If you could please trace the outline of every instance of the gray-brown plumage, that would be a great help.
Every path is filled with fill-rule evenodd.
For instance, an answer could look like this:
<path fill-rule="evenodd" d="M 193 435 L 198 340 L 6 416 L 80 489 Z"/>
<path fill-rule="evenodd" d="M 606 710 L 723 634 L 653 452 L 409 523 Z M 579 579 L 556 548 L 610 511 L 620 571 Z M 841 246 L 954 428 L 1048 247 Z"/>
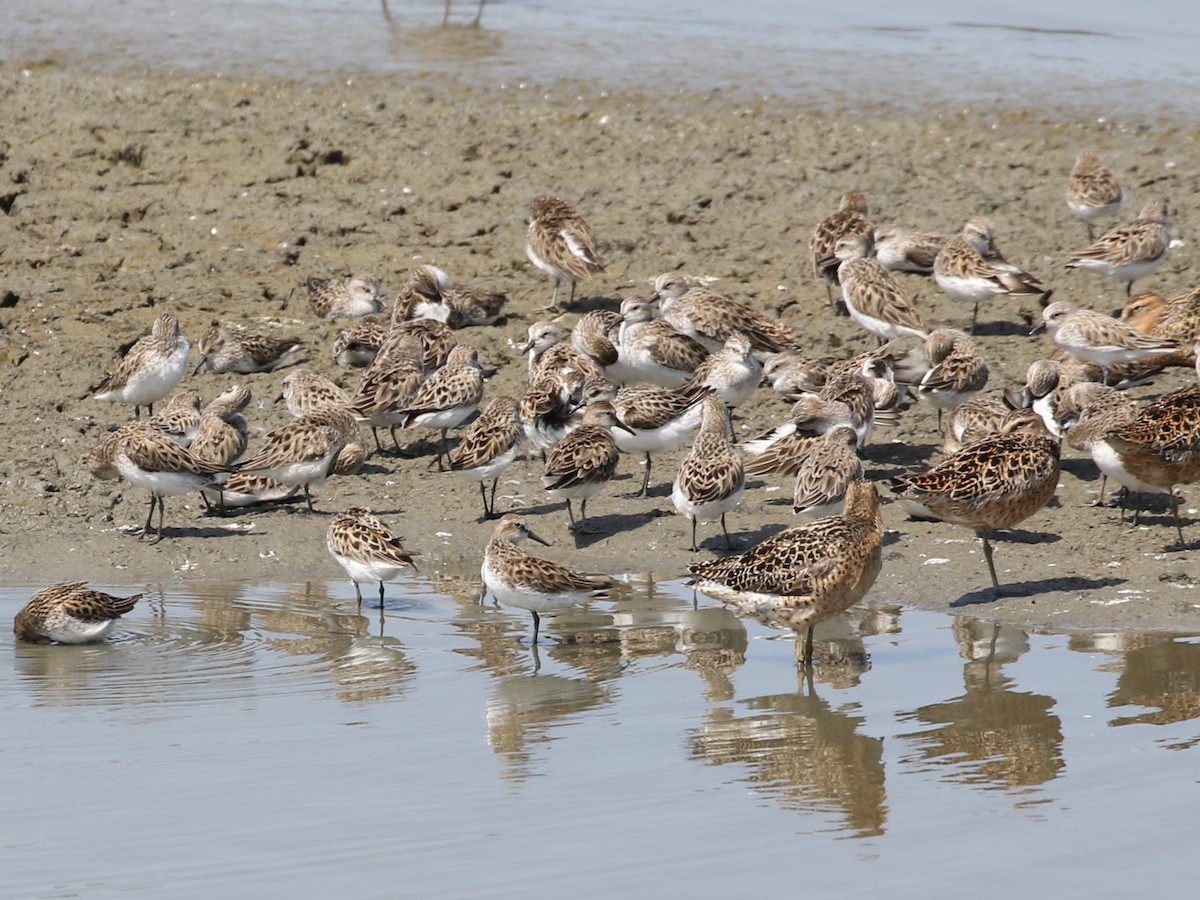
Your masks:
<path fill-rule="evenodd" d="M 580 317 L 571 331 L 571 341 L 574 348 L 592 358 L 599 366 L 606 367 L 613 365 L 618 359 L 618 350 L 612 339 L 611 334 L 621 322 L 620 314 L 609 310 L 600 309 L 588 311 Z"/>
<path fill-rule="evenodd" d="M 310 277 L 305 281 L 311 306 L 315 314 L 321 318 L 344 318 L 365 316 L 380 312 L 383 308 L 379 280 L 376 276 L 367 274 L 347 277 L 334 277 L 330 278 Z"/>
<path fill-rule="evenodd" d="M 1107 442 L 1106 437 L 1108 433 L 1134 420 L 1139 415 L 1139 406 L 1125 393 L 1115 388 L 1091 382 L 1083 382 L 1071 386 L 1063 393 L 1054 413 L 1068 445 L 1089 454 L 1101 472 L 1102 478 L 1099 502 L 1103 504 L 1106 484 L 1110 473 L 1120 482 L 1122 472 L 1115 471 L 1120 465 L 1115 452 Z M 1124 521 L 1124 500 L 1121 509 L 1121 520 Z M 1122 484 L 1124 494 L 1128 493 L 1127 485 Z"/>
<path fill-rule="evenodd" d="M 649 389 L 626 389 L 619 390 L 612 402 L 618 417 L 625 429 L 613 433 L 614 439 L 623 452 L 644 454 L 644 476 L 639 496 L 646 496 L 649 488 L 653 453 L 670 452 L 680 448 L 700 425 L 702 415 L 697 400 L 704 395 L 703 391 L 688 393 L 678 390 L 657 388 Z"/>
<path fill-rule="evenodd" d="M 386 339 L 390 330 L 388 325 L 376 318 L 367 317 L 359 320 L 349 327 L 341 331 L 335 339 L 331 351 L 333 359 L 338 366 L 359 368 L 369 365 Z"/>
<path fill-rule="evenodd" d="M 740 613 L 752 615 L 771 624 L 805 631 L 803 665 L 811 666 L 813 630 L 816 623 L 851 607 L 865 596 L 881 571 L 883 526 L 877 491 L 872 483 L 858 480 L 847 489 L 844 514 L 819 519 L 784 530 L 742 553 L 689 566 L 695 588 L 731 606 Z"/>
<path fill-rule="evenodd" d="M 793 491 L 793 513 L 819 516 L 840 514 L 844 508 L 844 499 L 849 486 L 864 477 L 862 464 L 857 454 L 857 436 L 852 427 L 841 426 L 813 439 L 804 456 L 797 461 Z"/>
<path fill-rule="evenodd" d="M 591 227 L 569 203 L 553 195 L 540 195 L 531 202 L 526 248 L 526 253 L 531 262 L 554 279 L 554 289 L 550 309 L 556 308 L 557 294 L 560 283 L 568 281 L 572 287 L 568 303 L 573 303 L 577 281 L 604 270 L 605 264 L 597 251 L 595 237 Z"/>
<path fill-rule="evenodd" d="M 518 352 L 527 356 L 528 379 L 531 384 L 545 377 L 576 372 L 586 377 L 596 376 L 603 377 L 604 373 L 600 365 L 588 355 L 581 352 L 566 340 L 568 331 L 556 323 L 543 320 L 529 325 L 526 341 L 516 346 Z"/>
<path fill-rule="evenodd" d="M 701 425 L 691 448 L 678 470 L 672 489 L 672 500 L 678 513 L 691 520 L 691 550 L 697 551 L 696 529 L 698 521 L 709 521 L 719 517 L 727 548 L 733 549 L 725 521 L 726 514 L 740 504 L 745 488 L 745 465 L 732 447 L 729 410 L 718 395 L 711 393 L 700 399 Z"/>
<path fill-rule="evenodd" d="M 618 357 L 615 363 L 607 365 L 606 370 L 610 378 L 619 384 L 633 384 L 645 382 L 668 388 L 676 388 L 682 385 L 708 356 L 708 350 L 696 340 L 681 332 L 664 320 L 654 318 L 649 299 L 632 297 L 622 300 L 620 326 L 617 335 Z"/>
<path fill-rule="evenodd" d="M 746 336 L 755 350 L 773 352 L 796 348 L 800 343 L 794 331 L 779 320 L 759 312 L 746 304 L 689 282 L 682 274 L 672 272 L 657 276 L 651 301 L 657 300 L 662 318 L 678 331 L 694 339 L 711 352 L 721 349 L 729 337 L 739 333 Z"/>
<path fill-rule="evenodd" d="M 249 439 L 249 426 L 242 412 L 251 400 L 251 390 L 244 385 L 234 385 L 210 402 L 201 416 L 197 432 L 189 448 L 193 456 L 199 459 L 225 466 L 229 466 L 245 452 Z"/>
<path fill-rule="evenodd" d="M 995 595 L 999 597 L 1000 589 L 993 562 L 989 535 L 994 529 L 1010 528 L 1041 510 L 1055 493 L 1060 471 L 1060 445 L 1046 430 L 1040 416 L 1028 409 L 1010 412 L 1000 433 L 971 444 L 928 471 L 898 477 L 893 483 L 899 503 L 911 516 L 968 526 L 981 537 Z"/>
<path fill-rule="evenodd" d="M 868 209 L 864 194 L 857 191 L 849 191 L 841 196 L 838 211 L 818 223 L 809 241 L 809 246 L 814 274 L 825 281 L 829 303 L 834 304 L 831 285 L 838 283 L 838 262 L 835 257 L 831 259 L 838 240 L 861 235 L 873 236 L 873 229 L 867 218 Z"/>
<path fill-rule="evenodd" d="M 157 414 L 152 415 L 146 420 L 146 424 L 158 429 L 184 447 L 188 447 L 195 437 L 200 426 L 202 403 L 200 393 L 190 389 L 180 389 L 170 396 Z"/>
<path fill-rule="evenodd" d="M 293 362 L 293 355 L 303 350 L 305 342 L 298 337 L 274 337 L 250 331 L 240 325 L 222 325 L 215 320 L 201 338 L 198 347 L 201 357 L 192 374 L 198 374 L 202 372 L 246 374 L 273 371 Z"/>
<path fill-rule="evenodd" d="M 53 584 L 35 593 L 14 618 L 14 635 L 18 641 L 41 643 L 54 642 L 72 644 L 86 643 L 101 640 L 109 634 L 116 619 L 130 612 L 143 595 L 139 593 L 128 597 L 117 597 L 88 587 L 82 582 Z"/>
<path fill-rule="evenodd" d="M 448 456 L 447 430 L 462 425 L 476 410 L 484 394 L 484 382 L 476 349 L 466 345 L 458 345 L 452 349 L 445 365 L 426 379 L 406 406 L 399 411 L 401 428 L 426 427 L 440 429 L 441 439 L 437 460 L 439 471 L 444 470 L 443 458 Z"/>
<path fill-rule="evenodd" d="M 492 324 L 500 318 L 501 309 L 507 301 L 506 294 L 470 288 L 455 288 L 447 274 L 435 266 L 424 264 L 413 270 L 401 296 L 407 308 L 407 317 L 412 320 L 431 319 L 444 323 L 453 330 L 471 326 Z M 410 304 L 407 292 L 414 294 Z"/>
<path fill-rule="evenodd" d="M 382 452 L 377 429 L 383 427 L 389 428 L 396 451 L 400 450 L 395 431 L 407 418 L 407 409 L 416 396 L 424 379 L 420 363 L 404 353 L 392 353 L 382 350 L 364 372 L 355 393 L 350 399 L 350 411 L 371 427 L 378 451 Z M 415 343 L 415 337 L 403 336 L 407 342 Z"/>
<path fill-rule="evenodd" d="M 348 421 L 351 430 L 354 426 L 349 414 L 343 411 L 335 411 L 333 407 L 323 407 L 269 433 L 264 439 L 259 451 L 239 466 L 239 471 L 263 475 L 283 483 L 302 486 L 309 512 L 314 512 L 310 486 L 323 484 L 330 473 L 334 460 L 347 442 L 346 426 L 338 427 L 342 417 Z M 330 416 L 339 416 L 337 423 L 330 421 Z"/>
<path fill-rule="evenodd" d="M 936 233 L 907 230 L 895 225 L 888 225 L 874 228 L 874 255 L 881 265 L 889 271 L 910 273 L 928 276 L 932 275 L 936 256 L 949 240 L 949 236 Z"/>
<path fill-rule="evenodd" d="M 600 400 L 585 407 L 581 425 L 562 438 L 547 454 L 542 482 L 549 494 L 565 499 L 571 531 L 589 531 L 585 526 L 587 500 L 602 489 L 615 473 L 619 457 L 619 451 L 611 433 L 612 428 L 628 430 L 620 421 L 611 402 Z M 571 503 L 572 498 L 581 500 L 579 520 L 575 519 Z"/>
<path fill-rule="evenodd" d="M 1124 200 L 1124 193 L 1117 179 L 1110 169 L 1103 165 L 1095 153 L 1090 151 L 1083 151 L 1077 157 L 1068 179 L 1065 198 L 1068 209 L 1085 223 L 1089 243 L 1094 237 L 1092 221 L 1098 218 L 1116 215 Z"/>
<path fill-rule="evenodd" d="M 1126 297 L 1130 296 L 1133 281 L 1157 271 L 1170 255 L 1173 232 L 1166 201 L 1145 203 L 1136 220 L 1108 231 L 1086 248 L 1073 254 L 1066 267 L 1087 269 L 1105 274 L 1117 280 L 1126 282 Z"/>
<path fill-rule="evenodd" d="M 509 513 L 500 519 L 491 539 L 486 546 L 480 572 L 485 592 L 490 591 L 499 602 L 530 611 L 534 622 L 533 643 L 537 644 L 541 615 L 586 602 L 590 599 L 606 599 L 605 591 L 613 584 L 608 578 L 578 574 L 557 563 L 534 556 L 518 545 L 528 538 L 549 547 L 549 543 L 533 532 L 523 517 Z"/>
<path fill-rule="evenodd" d="M 525 436 L 517 401 L 507 396 L 495 397 L 464 432 L 458 446 L 450 453 L 449 470 L 479 483 L 485 518 L 492 518 L 495 514 L 495 495 L 500 475 L 519 456 Z M 485 490 L 484 481 L 492 480 L 490 498 Z"/>

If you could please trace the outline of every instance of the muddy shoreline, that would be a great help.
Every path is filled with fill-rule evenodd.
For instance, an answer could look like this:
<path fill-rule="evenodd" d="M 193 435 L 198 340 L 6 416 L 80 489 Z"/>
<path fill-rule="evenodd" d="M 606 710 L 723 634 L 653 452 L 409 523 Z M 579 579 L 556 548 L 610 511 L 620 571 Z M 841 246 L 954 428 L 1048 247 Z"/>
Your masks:
<path fill-rule="evenodd" d="M 253 82 L 146 72 L 112 75 L 0 68 L 7 127 L 0 143 L 0 362 L 3 417 L 0 579 L 35 585 L 70 577 L 130 586 L 207 579 L 262 581 L 342 580 L 323 543 L 329 514 L 354 504 L 370 506 L 407 536 L 427 574 L 472 578 L 492 525 L 481 520 L 477 484 L 427 469 L 431 446 L 412 435 L 418 460 L 374 455 L 357 476 L 333 478 L 319 492 L 317 516 L 294 503 L 223 519 L 203 516 L 198 497 L 167 500 L 167 538 L 155 547 L 136 541 L 147 498 L 127 485 L 93 481 L 82 463 L 87 451 L 132 410 L 91 400 L 88 392 L 160 310 L 175 311 L 193 345 L 215 318 L 309 338 L 308 365 L 352 387 L 358 372 L 336 368 L 328 350 L 341 325 L 314 320 L 302 286 L 306 276 L 374 272 L 393 293 L 416 264 L 434 262 L 460 283 L 508 292 L 507 321 L 461 332 L 494 370 L 486 396 L 520 393 L 525 369 L 514 347 L 550 296 L 550 285 L 522 253 L 528 199 L 549 190 L 573 200 L 593 225 L 609 263 L 608 272 L 582 285 L 574 311 L 614 306 L 665 270 L 710 277 L 714 288 L 757 304 L 796 327 L 812 353 L 850 353 L 871 346 L 850 320 L 834 316 L 808 266 L 807 236 L 847 188 L 864 190 L 876 221 L 949 231 L 973 214 L 989 215 L 1006 256 L 1041 276 L 1058 298 L 1107 311 L 1120 307 L 1123 287 L 1062 266 L 1085 237 L 1061 200 L 1066 173 L 1079 149 L 1094 148 L 1127 184 L 1129 218 L 1146 199 L 1169 198 L 1181 244 L 1160 272 L 1137 285 L 1171 297 L 1191 287 L 1200 152 L 1194 129 L 1177 122 L 1100 119 L 1092 112 L 967 108 L 918 120 L 909 112 L 834 113 L 793 101 L 739 99 L 716 92 L 665 97 L 563 84 L 544 89 L 490 89 L 379 77 L 322 83 Z M 1151 501 L 1140 527 L 1120 526 L 1115 509 L 1094 507 L 1099 487 L 1092 463 L 1066 447 L 1062 482 L 1051 506 L 996 542 L 996 565 L 1013 593 L 991 602 L 979 543 L 962 528 L 908 521 L 889 505 L 884 569 L 871 598 L 1055 629 L 1200 631 L 1200 574 L 1192 549 L 1178 552 L 1164 497 Z M 682 576 L 690 559 L 687 523 L 673 514 L 668 492 L 683 451 L 655 460 L 651 497 L 639 499 L 640 461 L 625 456 L 617 480 L 588 504 L 606 535 L 569 536 L 564 511 L 543 493 L 534 461 L 517 462 L 501 482 L 499 507 L 526 510 L 553 545 L 546 555 L 583 570 Z M 1027 364 L 1050 350 L 1049 337 L 1027 335 L 1032 304 L 1003 299 L 983 311 L 980 342 L 991 368 L 990 392 L 1022 381 Z M 877 431 L 865 453 L 868 476 L 882 480 L 937 459 L 936 410 L 917 405 L 895 429 Z M 752 487 L 728 525 L 742 548 L 791 523 L 790 484 L 769 479 Z M 283 372 L 242 377 L 256 395 L 248 416 L 257 436 L 289 420 L 277 397 Z M 926 280 L 905 280 L 928 321 L 962 327 L 970 317 Z M 749 437 L 786 412 L 787 404 L 764 389 L 738 413 L 739 436 Z M 210 399 L 238 378 L 207 373 L 184 381 Z M 1186 368 L 1136 392 L 1146 398 L 1195 381 Z M 1194 487 L 1182 504 L 1190 549 L 1200 543 Z M 717 525 L 702 526 L 704 556 L 723 549 Z"/>

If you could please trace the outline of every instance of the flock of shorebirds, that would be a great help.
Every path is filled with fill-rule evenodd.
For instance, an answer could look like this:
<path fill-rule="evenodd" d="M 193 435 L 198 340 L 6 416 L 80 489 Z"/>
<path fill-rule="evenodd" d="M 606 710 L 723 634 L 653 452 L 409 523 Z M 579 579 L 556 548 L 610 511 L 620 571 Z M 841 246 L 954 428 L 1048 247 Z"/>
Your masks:
<path fill-rule="evenodd" d="M 1168 492 L 1182 548 L 1176 486 L 1200 479 L 1200 386 L 1176 390 L 1142 408 L 1121 391 L 1174 366 L 1194 366 L 1200 334 L 1200 289 L 1173 299 L 1132 291 L 1132 283 L 1161 267 L 1173 247 L 1166 204 L 1147 203 L 1136 218 L 1093 239 L 1093 220 L 1116 216 L 1125 198 L 1117 179 L 1092 153 L 1081 153 L 1068 181 L 1067 204 L 1086 223 L 1090 245 L 1065 263 L 1125 282 L 1128 301 L 1119 318 L 1057 302 L 1038 278 L 1003 258 L 988 220 L 974 217 L 954 237 L 872 225 L 862 193 L 846 193 L 838 211 L 817 225 L 810 242 L 814 275 L 879 346 L 848 359 L 805 356 L 797 333 L 781 320 L 673 272 L 657 277 L 652 294 L 586 312 L 567 330 L 557 313 L 560 287 L 569 287 L 568 307 L 580 280 L 605 270 L 592 229 L 570 204 L 547 194 L 532 203 L 526 250 L 530 262 L 553 278 L 552 316 L 531 325 L 521 351 L 527 358 L 528 385 L 523 396 L 485 398 L 485 378 L 476 349 L 459 340 L 461 327 L 493 324 L 501 317 L 505 295 L 455 286 L 433 265 L 418 266 L 387 316 L 375 276 L 307 280 L 314 315 L 358 320 L 331 347 L 337 365 L 363 369 L 354 392 L 294 363 L 305 342 L 216 323 L 200 338 L 198 364 L 174 314 L 162 313 L 92 396 L 134 406 L 135 420 L 112 430 L 87 458 L 93 477 L 125 480 L 151 497 L 140 539 L 162 540 L 165 498 L 198 490 L 213 507 L 238 507 L 310 495 L 330 475 L 356 472 L 371 451 L 359 429 L 371 427 L 375 453 L 383 453 L 382 428 L 403 457 L 396 429 L 426 428 L 440 433 L 436 465 L 478 483 L 484 516 L 495 517 L 497 480 L 517 458 L 541 458 L 546 493 L 564 501 L 572 530 L 588 531 L 587 502 L 614 476 L 620 452 L 644 455 L 643 495 L 650 485 L 652 455 L 691 446 L 675 475 L 670 498 L 689 521 L 695 551 L 697 522 L 719 522 L 731 550 L 725 518 L 743 500 L 747 476 L 774 475 L 794 479 L 793 509 L 806 518 L 743 552 L 689 565 L 695 587 L 741 612 L 805 633 L 803 660 L 811 663 L 813 624 L 860 601 L 880 573 L 883 527 L 877 486 L 864 478 L 860 453 L 875 424 L 890 424 L 916 397 L 936 407 L 945 461 L 893 480 L 897 502 L 911 515 L 961 525 L 979 534 L 993 589 L 1000 593 L 990 538 L 1042 509 L 1060 480 L 1060 440 L 1091 454 L 1100 471 L 1127 492 Z M 531 554 L 522 543 L 542 541 L 524 514 L 502 514 L 483 553 L 481 581 L 499 602 L 532 612 L 535 643 L 542 614 L 602 596 L 611 583 Z M 972 336 L 981 303 L 1007 295 L 1037 297 L 1057 350 L 1030 367 L 1024 390 L 984 396 L 989 371 Z M 101 639 L 138 598 L 113 598 L 77 582 L 43 589 L 15 619 L 20 639 L 77 642 Z M 332 517 L 327 548 L 356 586 L 377 583 L 382 608 L 385 582 L 415 565 L 400 536 L 367 509 L 354 507 Z M 235 385 L 204 406 L 195 390 L 176 390 L 189 369 L 253 374 L 289 367 L 281 392 L 295 420 L 250 444 L 247 386 Z M 971 331 L 930 327 L 897 273 L 932 277 L 945 295 L 972 306 Z M 734 445 L 730 412 L 764 385 L 795 403 L 788 418 L 753 439 Z M 453 447 L 447 433 L 465 425 Z"/>

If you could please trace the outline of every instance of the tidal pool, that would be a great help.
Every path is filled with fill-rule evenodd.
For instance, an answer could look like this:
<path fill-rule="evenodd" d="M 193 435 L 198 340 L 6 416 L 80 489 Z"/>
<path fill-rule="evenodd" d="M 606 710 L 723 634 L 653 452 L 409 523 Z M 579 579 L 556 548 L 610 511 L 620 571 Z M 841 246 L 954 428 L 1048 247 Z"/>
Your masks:
<path fill-rule="evenodd" d="M 547 620 L 541 647 L 530 647 L 528 614 L 478 602 L 474 583 L 416 578 L 390 586 L 387 609 L 356 608 L 349 583 L 156 585 L 107 644 L 78 647 L 18 645 L 5 633 L 0 681 L 3 896 L 381 896 L 751 896 L 755 891 L 922 898 L 960 886 L 976 896 L 1010 896 L 1027 888 L 1090 897 L 1190 889 L 1195 874 L 1190 822 L 1197 794 L 1195 744 L 1200 736 L 1200 643 L 1190 636 L 1145 634 L 1030 634 L 972 619 L 869 603 L 817 627 L 817 668 L 810 679 L 797 670 L 793 636 L 739 618 L 680 583 L 630 577 L 614 600 Z M 13 615 L 36 586 L 9 586 L 0 593 Z"/>

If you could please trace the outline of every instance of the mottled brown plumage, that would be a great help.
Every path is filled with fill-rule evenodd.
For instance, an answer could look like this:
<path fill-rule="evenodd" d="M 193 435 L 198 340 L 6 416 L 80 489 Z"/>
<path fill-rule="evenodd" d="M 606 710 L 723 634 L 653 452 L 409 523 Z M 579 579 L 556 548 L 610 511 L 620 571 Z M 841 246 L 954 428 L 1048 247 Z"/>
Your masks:
<path fill-rule="evenodd" d="M 531 202 L 526 254 L 532 263 L 554 279 L 554 291 L 550 307 L 555 309 L 559 284 L 565 281 L 571 284 L 569 303 L 573 302 L 577 281 L 604 270 L 605 264 L 597 251 L 595 237 L 591 227 L 569 203 L 553 195 L 540 195 Z"/>
<path fill-rule="evenodd" d="M 38 643 L 54 642 L 76 644 L 102 640 L 110 632 L 115 620 L 131 611 L 143 595 L 139 593 L 129 597 L 118 597 L 86 587 L 86 581 L 51 585 L 37 592 L 14 617 L 14 634 L 17 640 Z"/>
<path fill-rule="evenodd" d="M 763 619 L 770 624 L 806 630 L 803 664 L 811 666 L 813 629 L 816 623 L 840 612 L 860 601 L 876 580 L 881 568 L 883 527 L 877 491 L 872 483 L 858 480 L 847 489 L 844 514 L 820 519 L 784 530 L 740 554 L 688 566 L 694 587 L 733 607 L 736 611 Z"/>
<path fill-rule="evenodd" d="M 1000 589 L 993 563 L 989 535 L 993 529 L 1012 527 L 1040 510 L 1054 494 L 1060 473 L 1060 443 L 1047 433 L 1040 416 L 1028 409 L 1010 412 L 1000 433 L 971 444 L 928 471 L 899 477 L 894 482 L 899 504 L 912 515 L 970 527 L 980 535 L 994 590 L 998 597 Z"/>

